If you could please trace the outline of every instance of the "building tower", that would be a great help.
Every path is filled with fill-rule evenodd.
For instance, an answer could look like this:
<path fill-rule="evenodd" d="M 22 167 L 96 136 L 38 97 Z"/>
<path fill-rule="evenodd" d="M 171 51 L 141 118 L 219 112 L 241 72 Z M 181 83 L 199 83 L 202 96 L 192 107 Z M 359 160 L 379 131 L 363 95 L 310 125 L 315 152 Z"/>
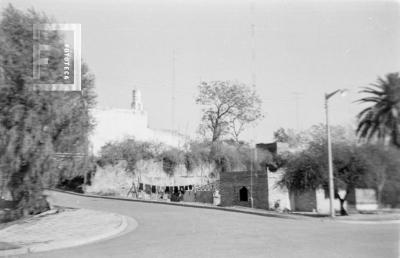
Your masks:
<path fill-rule="evenodd" d="M 143 112 L 143 105 L 141 97 L 141 93 L 138 89 L 134 89 L 132 92 L 132 99 L 131 108 L 134 112 L 135 113 Z"/>

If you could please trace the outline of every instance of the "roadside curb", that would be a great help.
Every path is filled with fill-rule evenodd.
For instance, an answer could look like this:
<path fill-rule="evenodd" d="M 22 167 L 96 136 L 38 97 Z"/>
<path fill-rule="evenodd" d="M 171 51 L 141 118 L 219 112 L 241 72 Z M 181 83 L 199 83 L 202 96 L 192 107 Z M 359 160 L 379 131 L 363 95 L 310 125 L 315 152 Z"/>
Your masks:
<path fill-rule="evenodd" d="M 58 189 L 46 189 L 46 190 L 58 192 L 92 198 L 105 199 L 126 201 L 135 202 L 149 203 L 154 204 L 159 204 L 177 206 L 195 208 L 209 209 L 225 211 L 232 212 L 247 214 L 269 217 L 298 220 L 314 220 L 311 217 L 302 215 L 278 214 L 273 213 L 259 212 L 257 210 L 251 211 L 253 210 L 244 210 L 226 207 L 216 206 L 210 206 L 196 205 L 188 203 L 170 202 L 166 202 L 151 200 L 145 200 L 133 199 L 121 197 L 108 196 L 104 196 L 89 194 L 84 194 Z"/>
<path fill-rule="evenodd" d="M 244 210 L 227 207 L 215 206 L 197 205 L 189 203 L 169 202 L 165 202 L 153 200 L 145 200 L 133 199 L 124 197 L 104 196 L 89 194 L 84 194 L 58 189 L 46 189 L 46 190 L 58 192 L 80 196 L 92 198 L 105 199 L 147 203 L 156 204 L 171 205 L 175 206 L 196 208 L 209 209 L 248 214 L 266 217 L 283 218 L 281 219 L 301 220 L 316 221 L 316 220 L 324 222 L 336 222 L 352 224 L 367 224 L 371 225 L 378 224 L 400 224 L 400 220 L 382 220 L 378 221 L 364 220 L 352 220 L 332 219 L 328 217 L 320 216 L 316 217 L 299 214 L 282 214 L 274 213 L 260 212 L 256 210 Z"/>
<path fill-rule="evenodd" d="M 29 253 L 29 249 L 27 247 L 23 247 L 21 248 L 5 250 L 1 250 L 0 252 L 0 256 L 5 256 L 5 257 L 9 256 L 13 256 L 18 255 L 27 254 Z"/>
<path fill-rule="evenodd" d="M 375 221 L 369 220 L 334 220 L 337 222 L 351 224 L 357 224 L 372 225 L 376 225 L 393 224 L 400 224 L 400 220 L 379 220 Z"/>
<path fill-rule="evenodd" d="M 66 248 L 79 246 L 89 244 L 98 241 L 109 239 L 115 237 L 124 233 L 129 226 L 129 230 L 127 232 L 134 230 L 139 225 L 133 218 L 118 214 L 121 218 L 121 222 L 119 226 L 107 232 L 100 234 L 88 237 L 84 239 L 71 239 L 63 241 L 58 241 L 53 243 L 45 244 L 39 244 L 33 245 L 29 247 L 23 247 L 15 249 L 4 250 L 0 250 L 0 256 L 4 256 L 19 255 L 47 251 Z"/>

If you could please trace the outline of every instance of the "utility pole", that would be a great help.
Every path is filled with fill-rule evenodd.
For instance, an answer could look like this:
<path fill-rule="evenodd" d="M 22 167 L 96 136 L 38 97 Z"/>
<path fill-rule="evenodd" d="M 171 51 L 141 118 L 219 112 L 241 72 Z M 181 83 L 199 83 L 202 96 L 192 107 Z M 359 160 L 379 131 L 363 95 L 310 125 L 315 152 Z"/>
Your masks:
<path fill-rule="evenodd" d="M 333 204 L 334 196 L 333 172 L 332 156 L 331 143 L 331 138 L 329 121 L 329 117 L 328 100 L 329 98 L 327 94 L 325 96 L 325 101 L 326 121 L 327 142 L 328 146 L 328 165 L 329 173 L 328 171 L 329 183 L 329 199 L 330 211 L 330 215 L 333 219 L 335 217 L 335 213 Z"/>
<path fill-rule="evenodd" d="M 175 128 L 175 82 L 175 49 L 173 49 L 172 58 L 172 73 L 171 92 L 171 128 L 174 132 Z"/>
<path fill-rule="evenodd" d="M 338 93 L 342 93 L 341 94 L 343 97 L 347 91 L 346 89 L 339 89 L 327 94 L 326 92 L 325 97 L 325 102 L 326 122 L 326 126 L 328 154 L 328 164 L 329 188 L 330 210 L 330 217 L 333 218 L 335 217 L 334 203 L 334 186 L 333 165 L 332 151 L 331 142 L 331 135 L 329 121 L 329 99 Z"/>
<path fill-rule="evenodd" d="M 254 2 L 251 2 L 251 73 L 253 90 L 255 91 L 256 87 L 256 60 L 255 41 L 255 32 L 254 11 Z M 254 143 L 254 160 L 252 163 L 250 174 L 250 196 L 251 208 L 254 208 L 253 189 L 253 172 L 256 171 L 257 154 L 256 149 L 256 143 L 255 141 Z M 255 140 L 255 129 L 253 126 L 253 136 L 254 142 Z"/>

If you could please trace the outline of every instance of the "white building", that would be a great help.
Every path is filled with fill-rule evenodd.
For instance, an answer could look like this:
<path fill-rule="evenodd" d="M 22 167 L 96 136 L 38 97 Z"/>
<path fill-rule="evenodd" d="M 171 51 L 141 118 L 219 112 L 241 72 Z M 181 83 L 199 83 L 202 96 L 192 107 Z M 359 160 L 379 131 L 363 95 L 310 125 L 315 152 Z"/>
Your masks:
<path fill-rule="evenodd" d="M 187 142 L 188 138 L 176 132 L 163 130 L 152 129 L 148 127 L 148 119 L 147 112 L 144 110 L 141 98 L 141 94 L 139 90 L 133 90 L 131 109 L 94 109 L 92 112 L 96 122 L 95 128 L 90 138 L 92 151 L 94 154 L 98 154 L 102 146 L 111 141 L 119 141 L 128 138 L 133 138 L 142 141 L 147 141 L 166 144 L 166 145 L 178 148 L 183 148 L 184 144 Z"/>

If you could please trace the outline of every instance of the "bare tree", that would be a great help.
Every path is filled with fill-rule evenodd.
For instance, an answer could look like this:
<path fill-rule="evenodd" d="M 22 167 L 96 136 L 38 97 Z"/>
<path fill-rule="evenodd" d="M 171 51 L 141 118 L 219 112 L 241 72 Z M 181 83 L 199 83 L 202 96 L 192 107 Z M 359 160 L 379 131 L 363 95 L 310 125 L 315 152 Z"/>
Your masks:
<path fill-rule="evenodd" d="M 199 86 L 199 94 L 195 102 L 203 106 L 202 112 L 203 110 L 202 122 L 200 126 L 201 129 L 209 134 L 212 142 L 216 142 L 226 135 L 231 134 L 237 142 L 240 135 L 244 130 L 246 125 L 256 121 L 262 117 L 261 110 L 261 101 L 255 90 L 241 83 L 228 81 L 213 81 L 211 82 L 202 82 Z"/>

